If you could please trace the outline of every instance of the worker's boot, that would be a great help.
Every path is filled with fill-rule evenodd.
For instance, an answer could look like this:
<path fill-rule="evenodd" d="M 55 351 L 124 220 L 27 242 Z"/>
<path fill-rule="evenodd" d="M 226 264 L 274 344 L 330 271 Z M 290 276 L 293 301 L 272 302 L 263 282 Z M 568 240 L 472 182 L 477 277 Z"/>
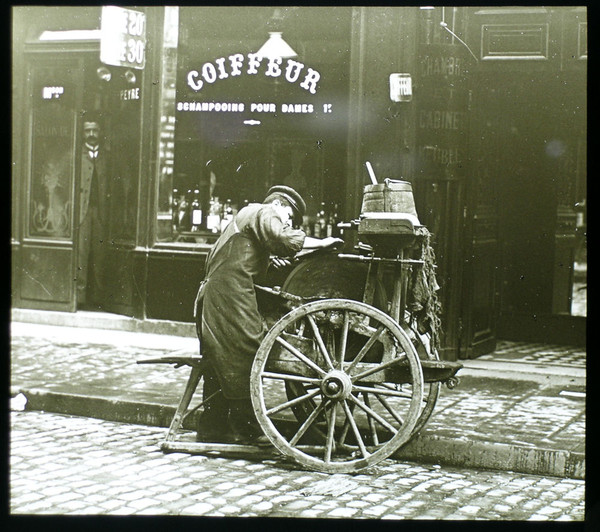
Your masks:
<path fill-rule="evenodd" d="M 262 429 L 259 424 L 252 406 L 251 400 L 249 399 L 242 399 L 230 400 L 230 408 L 228 422 L 234 442 L 238 444 L 255 445 L 270 445 L 270 441 L 263 433 Z"/>
<path fill-rule="evenodd" d="M 232 443 L 232 436 L 227 423 L 223 422 L 228 418 L 229 410 L 229 401 L 223 394 L 215 374 L 208 368 L 204 374 L 203 397 L 204 406 L 203 410 L 198 419 L 196 441 L 207 443 Z"/>
<path fill-rule="evenodd" d="M 222 422 L 227 419 L 228 413 L 227 402 L 221 393 L 220 393 L 212 399 L 211 403 L 204 406 L 204 410 L 198 418 L 197 427 L 196 441 L 207 443 L 232 443 L 232 436 L 226 423 Z"/>

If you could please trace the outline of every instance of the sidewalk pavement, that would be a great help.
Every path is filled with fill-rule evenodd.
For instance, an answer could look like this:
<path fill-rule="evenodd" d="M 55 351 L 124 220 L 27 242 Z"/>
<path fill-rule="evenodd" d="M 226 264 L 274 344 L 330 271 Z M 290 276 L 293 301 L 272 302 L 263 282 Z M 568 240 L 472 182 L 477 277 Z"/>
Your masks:
<path fill-rule="evenodd" d="M 585 479 L 586 350 L 558 346 L 501 342 L 495 353 L 473 360 L 461 361 L 465 367 L 458 372 L 459 385 L 452 390 L 443 386 L 432 416 L 421 433 L 393 455 L 395 459 L 460 467 L 490 469 Z M 132 423 L 168 427 L 189 375 L 189 367 L 176 368 L 167 364 L 138 365 L 138 360 L 169 355 L 197 356 L 198 344 L 192 324 L 140 321 L 125 317 L 94 313 L 67 313 L 14 310 L 11 316 L 11 404 L 15 408 L 26 401 L 24 408 Z"/>

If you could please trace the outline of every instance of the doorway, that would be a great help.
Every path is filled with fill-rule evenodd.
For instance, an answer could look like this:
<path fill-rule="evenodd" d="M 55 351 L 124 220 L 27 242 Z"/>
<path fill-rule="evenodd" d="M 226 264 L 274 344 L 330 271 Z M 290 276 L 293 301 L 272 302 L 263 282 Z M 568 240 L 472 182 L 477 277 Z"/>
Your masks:
<path fill-rule="evenodd" d="M 96 48 L 88 51 L 43 50 L 30 52 L 26 58 L 26 97 L 23 121 L 25 162 L 18 206 L 21 218 L 19 239 L 21 243 L 16 262 L 15 304 L 23 308 L 74 312 L 79 309 L 108 311 L 131 315 L 133 304 L 131 254 L 126 253 L 135 246 L 138 208 L 138 191 L 140 140 L 140 99 L 131 98 L 132 94 L 139 95 L 140 76 L 132 75 L 125 69 L 101 65 Z M 98 126 L 93 139 L 83 134 L 90 125 Z"/>
<path fill-rule="evenodd" d="M 56 54 L 31 54 L 26 61 L 27 82 L 26 89 L 28 112 L 23 114 L 23 128 L 27 157 L 24 167 L 20 208 L 22 215 L 17 292 L 16 298 L 20 306 L 34 309 L 75 311 L 74 279 L 76 274 L 75 256 L 78 226 L 75 220 L 77 201 L 75 192 L 78 180 L 76 149 L 79 125 L 76 112 L 81 102 L 83 59 L 79 57 Z"/>
<path fill-rule="evenodd" d="M 498 339 L 566 343 L 578 343 L 582 327 L 576 322 L 583 312 L 581 300 L 585 293 L 585 232 L 584 215 L 576 213 L 576 204 L 585 198 L 585 143 L 585 84 L 566 76 L 539 72 L 530 73 L 505 72 L 485 75 L 477 84 L 487 88 L 478 92 L 472 128 L 483 141 L 478 151 L 477 173 L 485 177 L 485 194 L 497 213 L 499 313 Z"/>
<path fill-rule="evenodd" d="M 139 209 L 139 179 L 141 136 L 142 71 L 101 64 L 96 53 L 86 57 L 81 112 L 80 142 L 77 155 L 79 192 L 78 197 L 79 232 L 76 244 L 78 273 L 77 308 L 81 309 L 133 315 L 133 264 L 132 251 L 135 247 Z M 97 134 L 96 138 L 86 136 L 95 128 Z"/>

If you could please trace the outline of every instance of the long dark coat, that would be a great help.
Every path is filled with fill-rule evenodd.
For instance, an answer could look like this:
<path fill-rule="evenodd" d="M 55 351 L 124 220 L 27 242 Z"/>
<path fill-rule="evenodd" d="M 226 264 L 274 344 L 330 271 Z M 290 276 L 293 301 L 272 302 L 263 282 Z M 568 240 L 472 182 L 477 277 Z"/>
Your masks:
<path fill-rule="evenodd" d="M 303 247 L 305 232 L 284 225 L 270 204 L 250 204 L 239 212 L 220 237 L 208 256 L 205 281 L 201 287 L 201 312 L 197 313 L 197 326 L 200 336 L 202 354 L 214 369 L 224 394 L 229 399 L 249 398 L 249 375 L 254 356 L 266 331 L 258 309 L 254 284 L 257 278 L 266 273 L 270 255 L 285 257 L 293 256 Z"/>

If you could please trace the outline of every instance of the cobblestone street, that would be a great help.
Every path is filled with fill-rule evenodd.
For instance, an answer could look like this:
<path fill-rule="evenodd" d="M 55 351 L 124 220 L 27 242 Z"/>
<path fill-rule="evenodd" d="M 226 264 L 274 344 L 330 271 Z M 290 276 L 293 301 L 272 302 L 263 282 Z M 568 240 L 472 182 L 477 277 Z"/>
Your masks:
<path fill-rule="evenodd" d="M 471 470 L 386 461 L 356 475 L 330 475 L 302 470 L 294 464 L 277 460 L 250 461 L 238 458 L 194 456 L 180 453 L 164 454 L 157 448 L 165 429 L 31 411 L 11 413 L 10 512 L 14 515 L 163 515 L 380 519 L 505 520 L 580 521 L 584 519 L 584 480 Z"/>

